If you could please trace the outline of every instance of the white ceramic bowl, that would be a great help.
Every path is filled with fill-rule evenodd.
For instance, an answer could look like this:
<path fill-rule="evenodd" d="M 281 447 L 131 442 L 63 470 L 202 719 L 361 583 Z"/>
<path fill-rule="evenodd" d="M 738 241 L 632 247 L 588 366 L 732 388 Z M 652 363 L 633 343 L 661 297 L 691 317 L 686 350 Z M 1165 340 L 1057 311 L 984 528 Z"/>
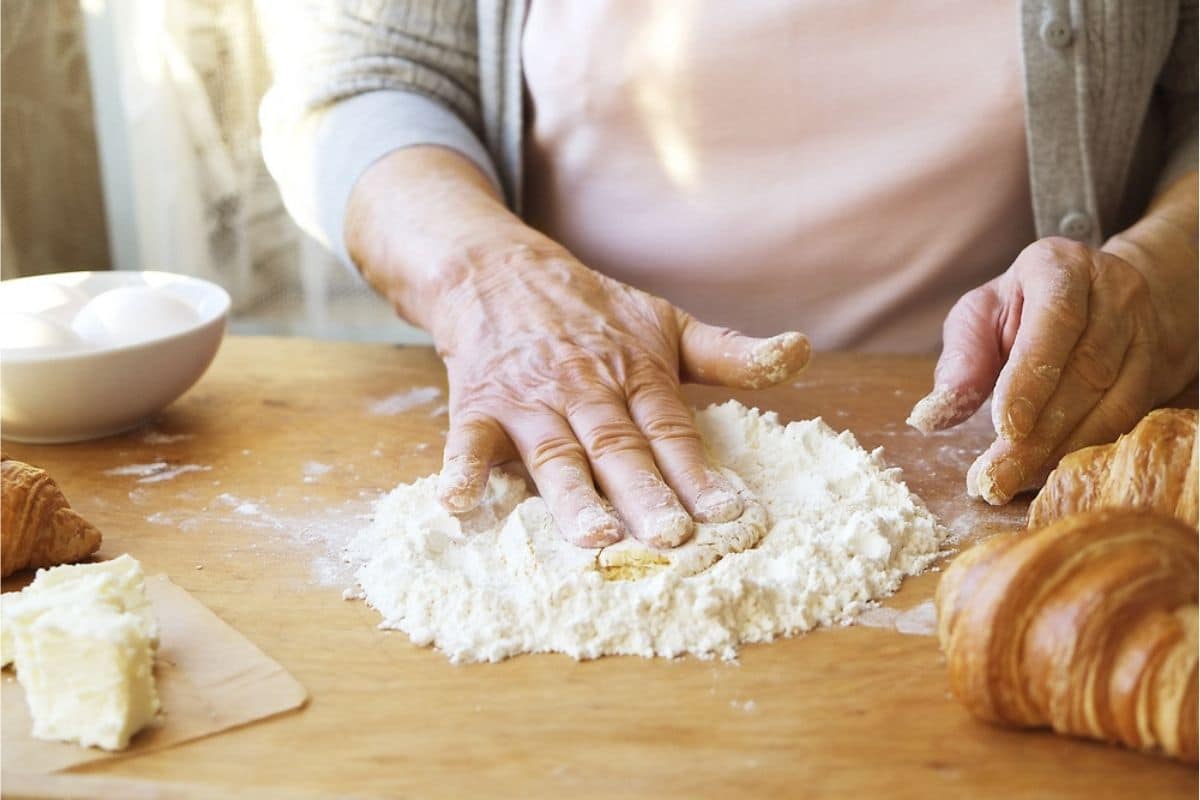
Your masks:
<path fill-rule="evenodd" d="M 164 272 L 105 271 L 64 273 L 0 281 L 0 325 L 6 326 L 0 341 L 0 435 L 10 440 L 37 443 L 59 443 L 97 438 L 130 429 L 176 400 L 201 377 L 215 356 L 224 333 L 231 298 L 224 289 L 208 281 Z M 194 315 L 184 323 L 162 331 L 163 319 L 156 320 L 160 334 L 136 336 L 142 316 L 134 303 L 124 305 L 125 316 L 115 321 L 124 331 L 107 339 L 95 338 L 95 328 L 113 315 L 97 317 L 95 310 L 105 311 L 103 302 L 88 306 L 90 301 L 108 290 L 151 287 L 168 296 L 162 304 L 169 311 L 185 304 Z"/>

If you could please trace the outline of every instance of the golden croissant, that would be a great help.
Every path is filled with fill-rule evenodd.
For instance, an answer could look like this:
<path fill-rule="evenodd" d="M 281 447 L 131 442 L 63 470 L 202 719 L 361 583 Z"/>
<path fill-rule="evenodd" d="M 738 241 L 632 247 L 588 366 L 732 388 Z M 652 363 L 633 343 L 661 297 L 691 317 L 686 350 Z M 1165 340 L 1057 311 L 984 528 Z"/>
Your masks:
<path fill-rule="evenodd" d="M 1161 409 L 1151 412 L 1129 433 L 1122 436 L 1114 443 L 1081 449 L 1064 456 L 1029 509 L 1028 528 L 1035 529 L 1075 511 L 1111 507 L 1138 508 L 1174 516 L 1196 528 L 1198 511 L 1197 474 L 1200 452 L 1197 440 L 1197 411 L 1193 409 Z"/>
<path fill-rule="evenodd" d="M 47 472 L 20 461 L 4 458 L 0 462 L 0 475 L 2 479 L 2 501 L 0 505 L 0 576 L 6 577 L 19 570 L 32 567 L 44 567 L 81 560 L 99 549 L 102 534 L 85 519 L 73 510 L 57 485 Z"/>
<path fill-rule="evenodd" d="M 947 659 L 952 691 L 972 713 L 985 720 L 1020 727 L 1050 727 L 1060 733 L 1098 739 L 1193 762 L 1197 761 L 1197 532 L 1175 518 L 1141 511 L 1105 510 L 1073 514 L 1039 530 L 997 536 L 963 553 L 950 566 L 937 587 L 938 635 Z"/>

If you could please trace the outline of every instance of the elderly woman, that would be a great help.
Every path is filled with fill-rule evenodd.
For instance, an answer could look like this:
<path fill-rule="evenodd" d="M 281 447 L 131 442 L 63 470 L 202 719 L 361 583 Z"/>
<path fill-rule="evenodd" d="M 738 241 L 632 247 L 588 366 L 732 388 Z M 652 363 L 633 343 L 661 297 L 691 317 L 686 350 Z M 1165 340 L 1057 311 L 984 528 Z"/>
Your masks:
<path fill-rule="evenodd" d="M 683 380 L 757 389 L 786 380 L 806 366 L 810 347 L 940 351 L 933 390 L 909 420 L 924 432 L 956 425 L 990 396 L 997 437 L 967 475 L 967 490 L 997 505 L 1038 481 L 1065 451 L 1115 438 L 1197 375 L 1196 2 L 981 0 L 973 3 L 816 0 L 329 0 L 320 3 L 264 2 L 262 10 L 277 81 L 263 104 L 264 153 L 292 214 L 391 302 L 399 314 L 430 332 L 448 368 L 452 414 L 439 490 L 448 509 L 465 512 L 480 501 L 490 465 L 520 457 L 570 542 L 597 547 L 628 534 L 660 547 L 684 542 L 697 521 L 725 521 L 742 513 L 735 491 L 708 462 L 679 389 Z"/>

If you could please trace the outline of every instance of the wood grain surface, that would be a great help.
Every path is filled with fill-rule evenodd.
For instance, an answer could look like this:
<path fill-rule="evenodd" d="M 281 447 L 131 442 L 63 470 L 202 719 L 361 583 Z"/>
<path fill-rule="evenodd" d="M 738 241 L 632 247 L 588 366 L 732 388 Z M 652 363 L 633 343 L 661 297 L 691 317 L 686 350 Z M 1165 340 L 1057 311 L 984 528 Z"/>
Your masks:
<path fill-rule="evenodd" d="M 365 519 L 380 492 L 437 469 L 446 420 L 443 370 L 429 349 L 233 337 L 202 382 L 149 425 L 121 436 L 75 445 L 36 446 L 5 442 L 5 452 L 50 470 L 75 506 L 104 531 L 103 557 L 130 552 L 152 573 L 163 571 L 286 667 L 311 692 L 306 709 L 173 748 L 97 764 L 56 776 L 3 775 L 4 796 L 197 797 L 470 797 L 1087 797 L 1196 797 L 1197 771 L 1168 761 L 1045 733 L 1004 731 L 975 722 L 948 695 L 942 658 L 932 635 L 904 635 L 890 626 L 837 628 L 743 650 L 739 663 L 618 657 L 580 664 L 561 656 L 524 656 L 496 665 L 451 666 L 439 652 L 412 646 L 402 634 L 377 631 L 377 613 L 340 595 L 350 580 L 336 550 Z M 932 359 L 818 354 L 808 372 L 789 387 L 734 396 L 792 419 L 821 415 L 903 468 L 907 483 L 954 531 L 976 537 L 1021 523 L 1025 503 L 994 510 L 963 497 L 964 470 L 991 435 L 984 413 L 954 432 L 924 438 L 902 424 L 909 408 L 929 387 Z M 938 574 L 911 579 L 885 605 L 903 611 L 929 603 Z M 689 392 L 698 404 L 731 395 L 707 389 Z M 6 580 L 6 592 L 29 578 Z"/>

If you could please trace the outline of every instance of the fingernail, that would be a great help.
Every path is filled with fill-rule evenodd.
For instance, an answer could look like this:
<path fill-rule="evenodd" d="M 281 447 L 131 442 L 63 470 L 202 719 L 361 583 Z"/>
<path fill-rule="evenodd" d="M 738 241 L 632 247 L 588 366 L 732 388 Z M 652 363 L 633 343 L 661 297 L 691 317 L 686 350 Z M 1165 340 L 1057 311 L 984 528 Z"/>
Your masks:
<path fill-rule="evenodd" d="M 1024 471 L 1020 463 L 1015 459 L 1007 458 L 999 461 L 982 471 L 978 479 L 980 494 L 989 504 L 998 505 L 1006 503 L 1020 490 L 1025 481 Z"/>
<path fill-rule="evenodd" d="M 454 514 L 459 514 L 467 512 L 473 509 L 478 504 L 475 500 L 474 493 L 469 491 L 466 487 L 462 489 L 457 489 L 441 490 L 440 495 L 441 502 L 447 510 Z"/>
<path fill-rule="evenodd" d="M 932 392 L 917 402 L 912 409 L 905 423 L 924 434 L 928 434 L 937 430 L 940 426 L 944 417 L 948 390 L 943 387 L 936 387 Z"/>
<path fill-rule="evenodd" d="M 969 498 L 979 498 L 981 495 L 978 479 L 982 470 L 986 453 L 982 453 L 976 458 L 967 471 L 966 480 L 966 487 Z"/>
<path fill-rule="evenodd" d="M 807 365 L 810 346 L 807 337 L 798 332 L 787 332 L 773 337 L 758 344 L 749 355 L 747 367 L 756 389 L 775 385 L 802 372 Z"/>
<path fill-rule="evenodd" d="M 695 504 L 696 512 L 696 520 L 703 523 L 717 523 L 728 522 L 738 518 L 743 512 L 743 503 L 736 493 L 720 488 L 711 488 L 702 492 L 697 499 Z"/>
<path fill-rule="evenodd" d="M 694 530 L 694 523 L 690 516 L 679 508 L 648 513 L 641 524 L 644 534 L 641 538 L 645 542 L 659 548 L 670 548 L 678 546 L 690 538 Z"/>
<path fill-rule="evenodd" d="M 599 506 L 586 506 L 576 515 L 574 544 L 581 547 L 596 548 L 614 544 L 623 538 L 624 532 L 618 519 L 612 514 Z"/>
<path fill-rule="evenodd" d="M 1033 430 L 1036 420 L 1036 413 L 1033 405 L 1027 398 L 1019 397 L 1009 403 L 1005 417 L 1005 427 L 1001 432 L 1009 441 L 1019 441 L 1029 435 Z"/>
<path fill-rule="evenodd" d="M 458 457 L 452 459 L 445 464 L 438 480 L 438 489 L 439 497 L 444 506 L 453 513 L 461 513 L 471 510 L 477 505 L 486 486 L 486 480 L 481 487 L 478 477 L 481 464 L 478 460 L 467 457 Z"/>
<path fill-rule="evenodd" d="M 961 392 L 947 385 L 938 385 L 927 395 L 916 403 L 905 423 L 925 434 L 941 430 L 966 419 L 979 404 L 980 399 L 977 393 Z"/>

